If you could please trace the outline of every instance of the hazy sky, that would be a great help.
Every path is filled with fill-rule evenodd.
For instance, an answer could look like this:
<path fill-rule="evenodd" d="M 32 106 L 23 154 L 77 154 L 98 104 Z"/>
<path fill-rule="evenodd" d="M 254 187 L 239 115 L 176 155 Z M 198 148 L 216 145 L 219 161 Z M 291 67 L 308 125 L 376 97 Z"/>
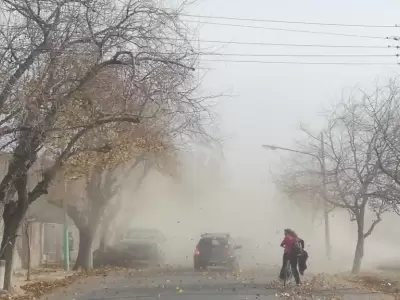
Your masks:
<path fill-rule="evenodd" d="M 223 44 L 201 42 L 200 46 L 204 49 L 212 49 L 219 53 L 265 54 L 308 54 L 313 55 L 330 54 L 381 55 L 393 55 L 386 57 L 258 57 L 202 56 L 202 60 L 250 60 L 273 61 L 324 62 L 345 62 L 394 63 L 390 65 L 313 65 L 211 62 L 202 61 L 201 66 L 209 69 L 204 86 L 204 91 L 223 92 L 234 97 L 224 99 L 219 105 L 224 133 L 232 137 L 225 146 L 225 152 L 228 158 L 240 159 L 236 162 L 245 165 L 250 161 L 257 162 L 261 155 L 276 158 L 273 154 L 268 154 L 258 146 L 263 143 L 274 143 L 286 146 L 290 146 L 294 138 L 299 137 L 298 127 L 300 121 L 318 127 L 317 115 L 329 102 L 339 98 L 343 89 L 357 85 L 365 87 L 372 86 L 376 80 L 384 81 L 398 72 L 400 67 L 395 56 L 399 51 L 395 49 L 291 47 L 283 46 L 266 46 Z M 301 1 L 295 0 L 272 1 L 268 0 L 200 0 L 187 11 L 191 14 L 240 18 L 248 18 L 327 23 L 388 25 L 400 24 L 400 2 L 394 0 L 374 1 L 370 0 L 334 1 L 306 0 Z M 204 23 L 209 22 L 328 32 L 383 37 L 400 35 L 400 28 L 363 28 L 272 23 L 187 17 L 186 20 L 199 21 L 198 25 L 189 23 L 193 26 L 198 26 L 200 40 L 207 40 L 295 44 L 319 44 L 332 45 L 395 46 L 400 44 L 392 40 L 278 31 L 272 30 L 224 26 Z"/>
<path fill-rule="evenodd" d="M 136 197 L 133 210 L 127 210 L 130 218 L 133 211 L 132 226 L 159 227 L 172 243 L 169 259 L 191 263 L 191 252 L 194 248 L 200 232 L 213 231 L 229 231 L 235 236 L 250 238 L 253 242 L 262 245 L 262 254 L 256 257 L 258 262 L 268 259 L 273 262 L 280 261 L 281 250 L 279 246 L 283 228 L 291 227 L 296 229 L 307 242 L 315 262 L 321 259 L 323 263 L 310 263 L 311 269 L 315 267 L 325 267 L 324 244 L 324 230 L 320 214 L 313 222 L 312 211 L 295 206 L 275 190 L 270 175 L 270 167 L 279 166 L 280 154 L 268 152 L 261 148 L 261 144 L 268 143 L 294 147 L 294 140 L 300 137 L 298 128 L 301 121 L 318 130 L 321 122 L 317 115 L 327 105 L 341 96 L 343 89 L 355 86 L 372 87 L 378 79 L 383 83 L 398 72 L 396 49 L 387 48 L 388 44 L 396 47 L 396 42 L 383 39 L 387 36 L 400 35 L 400 28 L 363 28 L 285 24 L 185 17 L 193 28 L 198 26 L 201 48 L 205 51 L 213 51 L 221 53 L 262 54 L 297 54 L 320 55 L 324 54 L 389 55 L 389 57 L 264 57 L 202 56 L 201 67 L 212 70 L 198 70 L 199 74 L 207 73 L 203 87 L 205 93 L 225 93 L 233 96 L 220 99 L 218 106 L 221 119 L 221 128 L 224 134 L 231 137 L 224 145 L 224 149 L 228 170 L 224 169 L 219 181 L 215 171 L 205 168 L 189 171 L 185 178 L 193 183 L 183 187 L 158 174 L 154 174 L 148 178 Z M 199 0 L 186 12 L 190 14 L 239 18 L 251 18 L 326 23 L 393 24 L 400 23 L 400 1 L 321 1 L 219 0 Z M 348 213 L 339 210 L 331 214 L 331 241 L 336 267 L 340 265 L 348 268 L 351 264 L 356 231 L 353 223 L 348 222 Z M 374 260 L 376 251 L 385 254 L 385 258 L 394 256 L 399 250 L 389 243 L 396 227 L 391 225 L 398 216 L 385 216 L 385 220 L 368 240 L 365 261 Z M 211 62 L 205 60 L 245 60 L 313 62 L 348 62 L 391 63 L 391 65 L 365 65 L 361 66 L 339 65 L 314 65 Z M 207 24 L 203 22 L 224 23 L 371 36 L 383 38 L 363 38 L 223 26 Z M 210 40 L 223 41 L 286 44 L 306 44 L 364 46 L 379 46 L 384 48 L 332 48 L 269 46 L 205 43 Z M 125 198 L 132 197 L 132 192 L 127 190 Z M 367 215 L 366 225 L 372 221 Z M 268 249 L 269 256 L 264 255 Z"/>

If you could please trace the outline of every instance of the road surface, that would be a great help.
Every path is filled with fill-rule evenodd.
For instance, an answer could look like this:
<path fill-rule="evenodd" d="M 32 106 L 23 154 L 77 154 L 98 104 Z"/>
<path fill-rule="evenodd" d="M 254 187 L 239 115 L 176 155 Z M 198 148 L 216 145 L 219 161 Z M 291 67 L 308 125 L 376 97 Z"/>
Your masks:
<path fill-rule="evenodd" d="M 121 272 L 102 277 L 91 278 L 74 284 L 65 290 L 58 290 L 50 295 L 46 295 L 41 299 L 52 300 L 117 300 L 142 299 L 149 300 L 155 299 L 174 300 L 234 300 L 239 299 L 243 300 L 260 299 L 268 300 L 285 299 L 317 299 L 374 300 L 384 299 L 382 294 L 366 292 L 362 292 L 358 290 L 345 289 L 331 290 L 322 289 L 315 293 L 306 292 L 304 288 L 292 287 L 283 288 L 275 282 L 276 270 L 268 270 L 255 274 L 236 276 L 222 271 L 214 270 L 205 273 L 197 272 L 187 269 L 168 270 L 157 270 L 137 272 Z"/>

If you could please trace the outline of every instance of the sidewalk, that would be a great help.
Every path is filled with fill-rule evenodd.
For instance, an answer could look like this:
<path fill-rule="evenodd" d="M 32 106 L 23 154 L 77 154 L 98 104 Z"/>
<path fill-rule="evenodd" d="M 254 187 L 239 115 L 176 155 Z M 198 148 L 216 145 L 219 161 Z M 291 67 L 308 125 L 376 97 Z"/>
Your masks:
<path fill-rule="evenodd" d="M 59 269 L 51 269 L 42 268 L 38 269 L 32 269 L 31 272 L 30 281 L 26 281 L 27 274 L 27 270 L 15 270 L 12 280 L 13 290 L 13 294 L 17 295 L 21 295 L 25 294 L 25 289 L 24 289 L 27 285 L 31 285 L 36 283 L 45 282 L 61 281 L 67 277 L 76 274 L 76 272 L 72 271 L 67 272 L 63 270 Z"/>
<path fill-rule="evenodd" d="M 13 289 L 12 295 L 0 295 L 0 300 L 4 299 L 13 300 L 25 300 L 38 299 L 42 296 L 50 293 L 59 288 L 65 288 L 77 282 L 81 282 L 81 279 L 86 279 L 92 277 L 100 277 L 104 278 L 117 269 L 104 267 L 105 268 L 96 269 L 89 273 L 72 271 L 66 272 L 60 269 L 45 269 L 47 268 L 33 269 L 31 272 L 30 281 L 26 281 L 27 270 L 20 270 L 15 272 L 12 279 Z"/>

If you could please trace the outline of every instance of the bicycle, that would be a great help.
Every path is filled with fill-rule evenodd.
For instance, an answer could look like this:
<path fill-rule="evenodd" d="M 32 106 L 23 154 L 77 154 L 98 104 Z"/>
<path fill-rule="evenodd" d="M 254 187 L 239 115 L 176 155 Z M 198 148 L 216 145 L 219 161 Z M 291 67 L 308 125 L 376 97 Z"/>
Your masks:
<path fill-rule="evenodd" d="M 290 260 L 288 260 L 284 269 L 283 278 L 283 286 L 286 287 L 287 283 L 291 280 L 293 276 Z"/>

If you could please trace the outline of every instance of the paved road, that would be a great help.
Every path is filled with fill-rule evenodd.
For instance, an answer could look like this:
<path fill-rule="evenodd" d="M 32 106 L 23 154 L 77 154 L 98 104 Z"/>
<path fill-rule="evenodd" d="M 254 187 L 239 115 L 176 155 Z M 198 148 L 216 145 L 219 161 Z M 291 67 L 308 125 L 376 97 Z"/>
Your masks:
<path fill-rule="evenodd" d="M 51 295 L 47 295 L 41 299 L 54 300 L 112 300 L 144 299 L 148 300 L 157 299 L 172 300 L 176 299 L 187 300 L 218 300 L 239 299 L 243 300 L 260 299 L 274 300 L 279 299 L 312 299 L 332 299 L 333 295 L 338 295 L 347 300 L 376 300 L 383 299 L 381 294 L 365 293 L 354 290 L 321 290 L 313 297 L 302 290 L 294 287 L 283 289 L 275 284 L 275 270 L 260 272 L 254 276 L 254 274 L 239 276 L 219 271 L 211 271 L 207 273 L 197 273 L 190 270 L 179 269 L 181 270 L 148 271 L 130 274 L 125 272 L 117 273 L 104 277 L 91 278 L 75 284 L 63 291 L 59 290 Z"/>

